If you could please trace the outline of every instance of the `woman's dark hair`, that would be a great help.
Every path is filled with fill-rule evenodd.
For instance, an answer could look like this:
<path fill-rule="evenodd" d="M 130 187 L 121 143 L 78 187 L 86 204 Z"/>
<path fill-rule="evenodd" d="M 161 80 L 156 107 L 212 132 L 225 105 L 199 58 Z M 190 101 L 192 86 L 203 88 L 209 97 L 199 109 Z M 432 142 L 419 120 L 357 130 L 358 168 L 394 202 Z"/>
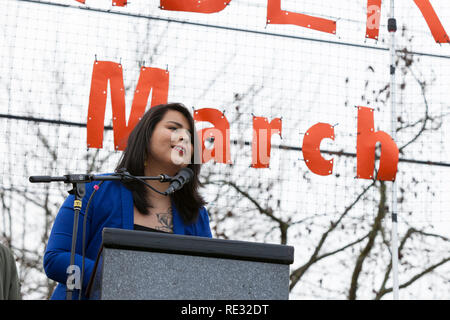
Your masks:
<path fill-rule="evenodd" d="M 163 104 L 152 107 L 146 112 L 130 134 L 128 140 L 127 145 L 116 168 L 116 172 L 125 169 L 132 175 L 139 176 L 144 176 L 144 163 L 147 159 L 150 152 L 150 141 L 154 130 L 156 126 L 163 118 L 168 110 L 173 110 L 182 113 L 188 121 L 190 126 L 189 131 L 192 138 L 193 150 L 191 161 L 188 167 L 193 170 L 194 174 L 193 178 L 181 189 L 174 193 L 170 196 L 173 200 L 183 220 L 186 224 L 195 222 L 198 217 L 199 209 L 207 203 L 198 192 L 198 188 L 203 186 L 199 180 L 199 176 L 201 168 L 200 152 L 197 133 L 196 133 L 194 120 L 188 109 L 182 103 L 171 103 L 169 104 Z M 137 181 L 124 183 L 126 187 L 132 191 L 133 199 L 135 207 L 143 214 L 148 214 L 148 208 L 153 208 L 146 195 L 148 194 L 149 188 L 143 184 Z"/>

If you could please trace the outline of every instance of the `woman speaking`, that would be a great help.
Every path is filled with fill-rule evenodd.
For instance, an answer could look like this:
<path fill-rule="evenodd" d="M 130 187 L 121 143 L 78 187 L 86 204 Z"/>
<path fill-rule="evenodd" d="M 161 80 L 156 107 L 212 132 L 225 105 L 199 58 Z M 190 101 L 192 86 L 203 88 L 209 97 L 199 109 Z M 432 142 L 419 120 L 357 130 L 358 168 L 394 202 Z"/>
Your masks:
<path fill-rule="evenodd" d="M 169 196 L 166 196 L 154 191 L 139 181 L 122 182 L 116 181 L 93 182 L 86 184 L 86 193 L 82 201 L 78 230 L 82 229 L 83 221 L 87 212 L 84 274 L 82 281 L 82 299 L 86 299 L 84 292 L 89 282 L 102 241 L 102 231 L 105 227 L 199 236 L 212 237 L 207 209 L 203 206 L 207 204 L 197 190 L 201 185 L 198 177 L 201 169 L 199 158 L 200 151 L 193 117 L 183 104 L 176 103 L 154 106 L 148 110 L 130 134 L 127 144 L 115 172 L 125 170 L 133 176 L 156 176 L 163 174 L 174 176 L 183 168 L 188 167 L 194 172 L 193 178 L 179 190 Z M 74 214 L 74 195 L 69 195 L 61 207 L 54 222 L 44 257 L 44 268 L 48 277 L 59 282 L 50 299 L 66 299 L 67 268 L 70 264 L 70 260 Z M 75 263 L 81 270 L 83 246 L 82 233 L 78 231 L 76 246 Z M 146 182 L 153 188 L 162 193 L 169 188 L 169 183 L 151 180 Z M 80 291 L 74 289 L 72 298 L 77 299 Z M 86 212 L 87 203 L 95 189 L 95 193 Z"/>

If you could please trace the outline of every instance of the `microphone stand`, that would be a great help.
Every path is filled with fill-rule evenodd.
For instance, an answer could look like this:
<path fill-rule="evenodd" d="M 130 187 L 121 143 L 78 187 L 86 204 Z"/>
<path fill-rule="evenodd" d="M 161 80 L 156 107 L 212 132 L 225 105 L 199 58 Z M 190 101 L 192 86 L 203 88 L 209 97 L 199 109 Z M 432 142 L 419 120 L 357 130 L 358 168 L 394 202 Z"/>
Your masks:
<path fill-rule="evenodd" d="M 155 177 L 149 176 L 133 176 L 124 171 L 110 175 L 73 174 L 70 174 L 62 176 L 30 176 L 28 180 L 32 183 L 41 183 L 58 182 L 71 183 L 73 187 L 68 193 L 75 196 L 73 208 L 74 208 L 74 220 L 72 236 L 70 262 L 70 266 L 75 265 L 75 252 L 78 228 L 79 215 L 82 205 L 82 200 L 86 192 L 86 183 L 97 181 L 115 181 L 128 182 L 133 180 L 137 180 L 145 183 L 144 180 L 158 180 L 161 182 L 169 182 L 174 178 L 164 174 Z M 73 288 L 67 288 L 66 295 L 66 300 L 72 300 Z M 81 287 L 83 279 L 80 279 Z"/>

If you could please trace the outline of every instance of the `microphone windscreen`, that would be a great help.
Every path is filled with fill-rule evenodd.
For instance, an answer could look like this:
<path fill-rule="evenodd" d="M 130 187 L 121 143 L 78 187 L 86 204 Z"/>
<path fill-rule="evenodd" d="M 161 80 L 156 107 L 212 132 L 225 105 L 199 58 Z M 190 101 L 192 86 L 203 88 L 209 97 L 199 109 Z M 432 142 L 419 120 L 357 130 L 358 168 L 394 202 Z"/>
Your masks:
<path fill-rule="evenodd" d="M 181 175 L 185 178 L 186 182 L 190 181 L 194 175 L 194 173 L 191 168 L 186 167 L 182 169 L 181 169 L 179 173 L 179 175 Z"/>

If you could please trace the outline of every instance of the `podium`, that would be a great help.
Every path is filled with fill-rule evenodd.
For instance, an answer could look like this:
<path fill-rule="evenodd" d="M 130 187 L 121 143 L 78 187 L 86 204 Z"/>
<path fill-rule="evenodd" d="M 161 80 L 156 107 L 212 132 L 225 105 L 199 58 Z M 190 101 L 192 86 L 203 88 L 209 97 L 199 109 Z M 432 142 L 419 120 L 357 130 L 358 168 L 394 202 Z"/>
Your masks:
<path fill-rule="evenodd" d="M 104 228 L 102 246 L 100 250 L 87 292 L 89 299 L 106 300 L 287 300 L 289 295 L 289 266 L 293 261 L 294 248 L 291 246 L 209 238 L 141 231 L 108 228 Z"/>

